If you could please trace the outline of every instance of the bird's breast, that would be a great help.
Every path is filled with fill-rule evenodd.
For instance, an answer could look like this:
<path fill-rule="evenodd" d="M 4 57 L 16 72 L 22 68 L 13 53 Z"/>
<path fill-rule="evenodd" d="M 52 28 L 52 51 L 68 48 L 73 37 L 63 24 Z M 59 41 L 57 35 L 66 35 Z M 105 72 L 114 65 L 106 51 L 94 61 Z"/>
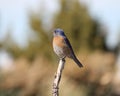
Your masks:
<path fill-rule="evenodd" d="M 55 53 L 61 57 L 62 57 L 68 56 L 68 58 L 71 52 L 70 49 L 65 42 L 63 37 L 61 36 L 55 36 L 53 39 L 53 46 Z"/>
<path fill-rule="evenodd" d="M 64 40 L 64 38 L 60 36 L 55 36 L 53 39 L 53 45 L 63 48 L 65 45 L 66 47 Z"/>

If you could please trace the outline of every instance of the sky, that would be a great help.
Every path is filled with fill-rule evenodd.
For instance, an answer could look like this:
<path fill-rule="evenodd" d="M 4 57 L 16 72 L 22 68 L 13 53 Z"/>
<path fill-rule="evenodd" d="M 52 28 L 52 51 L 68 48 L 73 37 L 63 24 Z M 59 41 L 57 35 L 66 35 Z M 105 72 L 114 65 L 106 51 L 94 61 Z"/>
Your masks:
<path fill-rule="evenodd" d="M 29 32 L 29 29 L 27 25 L 29 23 L 28 20 L 28 14 L 30 10 L 35 11 L 35 12 L 40 11 L 42 12 L 44 8 L 44 11 L 42 15 L 45 18 L 51 15 L 48 14 L 52 14 L 59 10 L 59 7 L 58 0 L 0 0 L 0 40 L 4 40 L 5 35 L 6 36 L 8 29 L 10 29 L 12 33 L 11 34 L 15 42 L 16 42 L 22 46 L 26 45 L 27 43 L 27 36 Z M 119 3 L 120 5 L 120 0 L 81 0 L 81 1 L 84 5 L 88 7 L 89 12 L 93 18 L 96 17 L 108 27 L 108 30 L 109 34 L 106 41 L 109 47 L 114 48 L 115 44 L 116 45 L 118 40 L 116 39 L 118 35 L 118 30 L 120 30 L 120 29 L 118 29 L 120 25 L 119 26 L 120 18 L 120 14 L 119 10 L 120 8 Z M 48 22 L 53 18 L 51 17 L 45 20 Z M 44 4 L 45 6 L 45 7 L 43 6 Z"/>
<path fill-rule="evenodd" d="M 114 48 L 118 42 L 118 39 L 116 38 L 120 38 L 117 36 L 120 35 L 120 9 L 119 11 L 120 7 L 120 0 L 81 0 L 81 2 L 87 6 L 90 13 L 93 17 L 95 17 L 99 18 L 99 20 L 105 24 L 108 28 L 108 34 L 107 41 L 106 41 L 109 47 Z"/>

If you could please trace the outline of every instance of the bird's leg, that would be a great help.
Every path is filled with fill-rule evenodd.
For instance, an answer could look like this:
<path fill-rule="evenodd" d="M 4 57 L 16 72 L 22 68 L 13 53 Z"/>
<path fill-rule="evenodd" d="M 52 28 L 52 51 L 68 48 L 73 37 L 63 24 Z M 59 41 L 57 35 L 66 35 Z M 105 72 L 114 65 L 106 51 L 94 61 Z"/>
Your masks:
<path fill-rule="evenodd" d="M 65 61 L 66 56 L 64 57 L 59 59 L 63 61 L 61 62 L 65 62 Z M 64 69 L 64 66 L 62 66 L 62 69 Z"/>

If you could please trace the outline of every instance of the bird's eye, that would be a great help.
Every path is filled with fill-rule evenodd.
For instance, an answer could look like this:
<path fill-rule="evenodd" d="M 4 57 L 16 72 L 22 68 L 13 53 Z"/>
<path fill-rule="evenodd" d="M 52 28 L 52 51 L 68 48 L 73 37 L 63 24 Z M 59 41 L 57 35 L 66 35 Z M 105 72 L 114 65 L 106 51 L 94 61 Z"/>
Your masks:
<path fill-rule="evenodd" d="M 57 29 L 56 31 L 55 29 L 55 33 L 58 33 Z"/>

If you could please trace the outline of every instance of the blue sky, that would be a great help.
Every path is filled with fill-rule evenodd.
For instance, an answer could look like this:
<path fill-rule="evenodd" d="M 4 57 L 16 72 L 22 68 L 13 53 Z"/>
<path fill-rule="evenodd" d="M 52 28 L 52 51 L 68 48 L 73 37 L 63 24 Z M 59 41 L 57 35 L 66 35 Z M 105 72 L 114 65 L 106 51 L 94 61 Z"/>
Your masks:
<path fill-rule="evenodd" d="M 89 10 L 91 15 L 94 17 L 98 17 L 100 21 L 104 23 L 108 28 L 108 34 L 109 32 L 107 39 L 107 41 L 106 41 L 109 47 L 113 48 L 118 42 L 118 37 L 119 39 L 118 35 L 120 35 L 120 0 L 81 0 L 81 2 L 87 6 Z"/>
<path fill-rule="evenodd" d="M 25 45 L 27 42 L 26 43 L 27 34 L 29 31 L 29 30 L 28 26 L 26 26 L 28 23 L 28 10 L 32 10 L 38 12 L 36 11 L 40 11 L 42 12 L 44 8 L 44 11 L 42 15 L 45 19 L 46 18 L 51 14 L 59 10 L 58 0 L 0 0 L 0 36 L 0 40 L 4 40 L 3 39 L 8 31 L 6 30 L 10 28 L 12 30 L 12 34 L 11 34 L 13 38 L 17 43 L 21 45 Z M 81 2 L 87 6 L 92 17 L 98 17 L 100 21 L 104 23 L 108 28 L 109 35 L 108 35 L 107 39 L 107 43 L 111 48 L 115 46 L 117 43 L 117 39 L 116 39 L 118 35 L 118 30 L 120 30 L 119 26 L 120 18 L 120 14 L 119 10 L 120 8 L 119 3 L 120 5 L 120 0 L 81 0 Z M 49 17 L 51 18 L 46 19 L 47 22 L 51 20 L 53 18 Z M 44 4 L 45 6 L 45 7 L 43 6 Z"/>

